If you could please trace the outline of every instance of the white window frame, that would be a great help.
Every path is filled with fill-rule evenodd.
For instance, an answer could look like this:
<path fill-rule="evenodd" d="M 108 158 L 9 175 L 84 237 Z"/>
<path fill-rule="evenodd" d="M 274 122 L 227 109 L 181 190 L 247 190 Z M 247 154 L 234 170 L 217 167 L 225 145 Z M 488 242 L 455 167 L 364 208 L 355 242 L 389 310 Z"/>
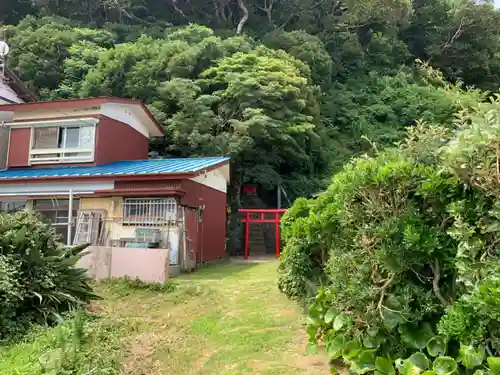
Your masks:
<path fill-rule="evenodd" d="M 145 197 L 143 198 L 125 198 L 123 202 L 122 217 L 122 224 L 132 226 L 164 226 L 177 223 L 177 217 L 178 203 L 176 197 Z M 131 217 L 130 213 L 132 208 L 139 209 L 139 214 L 134 216 L 138 218 Z"/>
<path fill-rule="evenodd" d="M 69 163 L 74 163 L 93 162 L 95 155 L 96 124 L 97 124 L 99 120 L 95 118 L 90 118 L 86 119 L 72 119 L 56 121 L 35 122 L 14 124 L 20 127 L 30 127 L 29 164 L 46 164 Z M 45 127 L 69 128 L 80 127 L 92 127 L 92 146 L 89 148 L 63 148 L 41 149 L 34 149 L 35 128 L 42 128 Z M 81 155 L 75 156 L 76 153 L 84 153 L 87 155 Z M 43 157 L 43 155 L 48 155 L 47 157 Z M 59 155 L 54 157 L 54 154 Z"/>

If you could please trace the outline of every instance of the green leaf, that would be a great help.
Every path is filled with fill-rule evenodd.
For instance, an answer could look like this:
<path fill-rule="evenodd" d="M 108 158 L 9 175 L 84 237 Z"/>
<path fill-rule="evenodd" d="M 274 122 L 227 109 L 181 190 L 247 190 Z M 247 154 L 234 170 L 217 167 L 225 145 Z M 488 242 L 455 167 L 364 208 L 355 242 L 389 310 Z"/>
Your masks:
<path fill-rule="evenodd" d="M 433 357 L 437 357 L 437 356 L 446 354 L 447 349 L 447 345 L 448 339 L 444 336 L 436 336 L 434 337 L 433 337 L 428 341 L 426 345 L 428 353 Z"/>
<path fill-rule="evenodd" d="M 435 371 L 433 370 L 426 370 L 428 371 L 424 371 L 421 375 L 436 375 Z"/>
<path fill-rule="evenodd" d="M 310 343 L 311 342 L 316 342 L 317 327 L 313 326 L 314 325 L 310 325 L 307 327 L 307 331 Z"/>
<path fill-rule="evenodd" d="M 340 314 L 336 316 L 336 317 L 333 324 L 333 329 L 337 331 L 341 329 L 343 327 L 347 320 L 347 318 L 345 315 L 341 314 Z"/>
<path fill-rule="evenodd" d="M 484 360 L 485 356 L 485 350 L 482 346 L 476 349 L 471 345 L 465 345 L 461 344 L 459 352 L 459 356 L 460 360 L 465 367 L 469 369 L 472 369 L 476 367 L 481 365 Z"/>
<path fill-rule="evenodd" d="M 429 324 L 425 323 L 418 327 L 409 324 L 404 326 L 400 328 L 401 337 L 402 341 L 410 348 L 417 349 L 425 349 L 426 345 L 430 338 L 434 336 L 431 328 Z"/>
<path fill-rule="evenodd" d="M 342 356 L 346 359 L 350 359 L 355 357 L 362 351 L 361 343 L 356 339 L 350 341 L 346 344 L 342 353 Z"/>
<path fill-rule="evenodd" d="M 307 353 L 310 354 L 316 354 L 317 352 L 317 344 L 315 343 L 308 343 L 307 348 Z"/>
<path fill-rule="evenodd" d="M 377 336 L 379 332 L 379 328 L 377 327 L 370 327 L 366 332 L 369 336 L 373 337 Z"/>
<path fill-rule="evenodd" d="M 334 339 L 329 340 L 325 343 L 325 347 L 326 347 L 329 359 L 332 360 L 339 358 L 342 355 L 345 344 L 345 340 L 343 336 L 339 335 L 338 335 L 333 338 Z"/>
<path fill-rule="evenodd" d="M 32 292 L 32 294 L 38 298 L 39 298 L 40 303 L 42 303 L 43 299 L 41 295 L 42 294 L 40 294 L 36 292 Z"/>
<path fill-rule="evenodd" d="M 384 326 L 387 330 L 391 330 L 395 328 L 398 324 L 401 324 L 405 322 L 405 320 L 402 314 L 393 311 L 385 310 L 382 313 L 383 318 L 384 322 L 383 321 Z"/>
<path fill-rule="evenodd" d="M 309 315 L 307 318 L 307 324 L 310 326 L 316 327 L 320 327 L 321 325 L 321 321 L 317 318 L 313 316 Z"/>
<path fill-rule="evenodd" d="M 395 370 L 393 365 L 391 361 L 387 358 L 381 357 L 377 357 L 375 362 L 376 366 L 376 370 L 381 374 L 388 375 L 395 375 Z"/>
<path fill-rule="evenodd" d="M 433 363 L 433 370 L 435 371 L 436 375 L 451 375 L 457 372 L 458 366 L 456 362 L 453 358 L 446 356 L 441 356 L 437 358 L 436 358 Z"/>
<path fill-rule="evenodd" d="M 318 304 L 313 304 L 309 307 L 308 312 L 308 316 L 312 317 L 313 318 L 317 319 L 319 318 L 321 314 L 317 305 Z"/>
<path fill-rule="evenodd" d="M 407 360 L 405 360 L 399 368 L 399 373 L 402 375 L 418 375 L 423 371 L 419 367 L 414 365 L 411 361 Z"/>
<path fill-rule="evenodd" d="M 427 370 L 429 367 L 429 361 L 427 357 L 424 353 L 418 352 L 417 353 L 413 353 L 407 360 L 414 364 L 417 367 L 422 371 Z"/>
<path fill-rule="evenodd" d="M 376 349 L 372 350 L 367 350 L 361 351 L 356 359 L 352 361 L 351 368 L 352 371 L 358 374 L 363 374 L 367 372 L 374 371 L 376 367 L 375 360 Z"/>
<path fill-rule="evenodd" d="M 330 308 L 329 308 L 325 315 L 324 320 L 326 324 L 330 324 L 332 322 L 336 315 L 336 312 L 334 308 L 332 307 Z"/>
<path fill-rule="evenodd" d="M 488 365 L 491 371 L 494 375 L 500 375 L 500 357 L 488 357 L 487 360 Z"/>
<path fill-rule="evenodd" d="M 385 341 L 385 338 L 381 335 L 376 336 L 374 337 L 369 335 L 365 335 L 363 338 L 363 346 L 366 348 L 377 348 L 379 347 L 381 343 Z"/>

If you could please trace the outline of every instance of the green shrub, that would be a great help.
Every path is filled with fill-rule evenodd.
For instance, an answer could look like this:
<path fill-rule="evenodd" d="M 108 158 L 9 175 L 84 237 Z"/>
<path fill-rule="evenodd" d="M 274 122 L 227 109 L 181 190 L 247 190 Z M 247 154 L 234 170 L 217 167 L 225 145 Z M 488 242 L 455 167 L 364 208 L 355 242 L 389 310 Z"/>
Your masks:
<path fill-rule="evenodd" d="M 281 262 L 282 273 L 294 281 L 304 273 L 287 258 L 312 260 L 314 255 L 327 250 L 327 264 L 315 263 L 317 275 L 308 275 L 309 279 L 320 278 L 324 283 L 309 304 L 308 324 L 309 348 L 314 351 L 320 338 L 331 360 L 340 358 L 356 373 L 374 372 L 378 375 L 406 374 L 449 375 L 456 373 L 500 374 L 500 313 L 500 250 L 500 204 L 497 200 L 500 184 L 498 164 L 500 139 L 496 130 L 500 117 L 495 103 L 480 106 L 457 117 L 458 131 L 449 132 L 440 127 L 419 123 L 399 148 L 386 150 L 374 157 L 360 158 L 345 166 L 343 171 L 335 175 L 327 192 L 313 203 L 297 202 L 296 214 L 284 221 L 285 247 L 290 253 Z M 296 292 L 305 297 L 303 288 Z M 299 207 L 309 207 L 307 212 Z"/>
<path fill-rule="evenodd" d="M 307 234 L 312 230 L 312 226 L 309 220 L 309 213 L 314 201 L 308 201 L 304 198 L 300 198 L 295 201 L 293 206 L 283 215 L 282 222 L 282 231 L 281 236 L 285 244 L 280 260 L 278 286 L 280 290 L 290 298 L 294 298 L 301 299 L 307 296 L 312 290 L 307 286 L 313 286 L 321 281 L 321 268 L 324 264 L 326 255 L 324 251 L 316 251 L 320 248 L 315 240 Z"/>
<path fill-rule="evenodd" d="M 74 267 L 86 245 L 72 248 L 65 248 L 57 241 L 58 237 L 50 224 L 43 223 L 37 216 L 26 212 L 22 212 L 12 215 L 0 214 L 0 322 L 0 339 L 4 340 L 12 336 L 23 332 L 29 325 L 34 323 L 43 324 L 57 321 L 60 314 L 96 298 L 90 287 L 84 270 Z"/>

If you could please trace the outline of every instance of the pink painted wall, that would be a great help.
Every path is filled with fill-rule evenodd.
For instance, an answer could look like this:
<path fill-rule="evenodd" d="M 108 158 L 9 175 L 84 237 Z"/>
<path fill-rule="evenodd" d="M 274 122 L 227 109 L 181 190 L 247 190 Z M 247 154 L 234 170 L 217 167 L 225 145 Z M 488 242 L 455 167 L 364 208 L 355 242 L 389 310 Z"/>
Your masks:
<path fill-rule="evenodd" d="M 129 248 L 96 246 L 91 246 L 85 250 L 90 254 L 83 257 L 76 265 L 79 268 L 84 268 L 88 270 L 88 276 L 95 279 L 103 279 L 127 277 L 131 279 L 139 279 L 145 282 L 158 282 L 162 283 L 168 280 L 168 272 L 170 261 L 169 251 L 164 249 Z"/>

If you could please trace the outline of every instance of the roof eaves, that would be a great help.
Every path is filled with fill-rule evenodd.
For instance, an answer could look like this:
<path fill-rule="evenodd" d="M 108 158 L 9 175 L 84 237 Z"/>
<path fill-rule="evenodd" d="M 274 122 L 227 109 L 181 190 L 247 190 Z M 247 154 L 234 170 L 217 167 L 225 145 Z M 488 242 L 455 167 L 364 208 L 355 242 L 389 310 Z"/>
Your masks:
<path fill-rule="evenodd" d="M 97 105 L 107 103 L 116 103 L 123 104 L 140 105 L 143 103 L 137 99 L 120 98 L 112 97 L 96 97 L 94 98 L 79 98 L 65 99 L 45 101 L 40 101 L 28 103 L 20 103 L 4 105 L 0 107 L 0 111 L 25 110 L 36 109 L 45 107 L 50 109 L 62 105 L 68 105 L 81 103 L 82 104 L 93 105 Z"/>
<path fill-rule="evenodd" d="M 5 68 L 5 73 L 6 77 L 9 81 L 11 88 L 26 102 L 37 102 L 38 100 L 37 96 L 27 87 L 13 71 L 8 68 Z"/>
<path fill-rule="evenodd" d="M 0 183 L 35 182 L 45 181 L 90 180 L 106 180 L 111 179 L 125 181 L 136 181 L 158 179 L 156 180 L 179 179 L 187 179 L 195 176 L 197 172 L 181 172 L 177 173 L 166 173 L 140 174 L 111 174 L 79 175 L 68 175 L 46 176 L 31 176 L 4 178 L 0 178 Z"/>
<path fill-rule="evenodd" d="M 161 123 L 157 120 L 149 110 L 145 104 L 141 102 L 140 104 L 142 109 L 144 110 L 147 115 L 151 120 L 158 130 L 162 135 L 163 136 L 165 136 L 165 132 L 163 127 Z"/>

